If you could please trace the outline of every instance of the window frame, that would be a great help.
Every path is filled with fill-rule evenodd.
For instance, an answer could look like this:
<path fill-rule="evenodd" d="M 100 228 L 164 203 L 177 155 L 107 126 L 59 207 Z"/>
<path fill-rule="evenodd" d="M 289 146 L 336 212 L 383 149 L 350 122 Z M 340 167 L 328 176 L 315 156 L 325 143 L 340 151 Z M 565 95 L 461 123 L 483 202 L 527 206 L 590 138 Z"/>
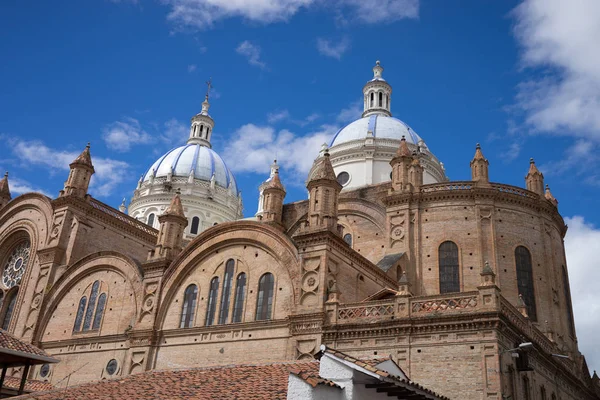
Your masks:
<path fill-rule="evenodd" d="M 260 278 L 258 282 L 258 287 L 256 307 L 255 318 L 256 321 L 267 321 L 273 319 L 273 308 L 275 289 L 275 278 L 273 274 L 269 272 L 265 272 Z M 264 280 L 270 277 L 271 278 L 270 282 Z M 265 286 L 263 285 L 270 285 L 270 288 Z"/>
<path fill-rule="evenodd" d="M 438 246 L 438 268 L 439 290 L 440 294 L 455 293 L 459 293 L 461 290 L 460 263 L 460 250 L 457 244 L 450 240 L 446 240 Z M 442 247 L 448 247 L 453 246 L 451 249 L 445 249 Z M 452 257 L 447 255 L 452 252 Z M 444 256 L 443 253 L 447 253 Z"/>
<path fill-rule="evenodd" d="M 530 251 L 526 246 L 520 245 L 515 247 L 514 254 L 514 259 L 517 282 L 517 293 L 522 296 L 526 306 L 528 315 L 530 320 L 536 322 L 537 320 L 537 308 L 535 298 L 535 282 L 533 270 L 533 259 Z M 522 249 L 526 252 L 523 252 L 519 249 Z M 519 256 L 518 252 L 522 252 Z M 530 278 L 526 278 L 528 274 Z"/>

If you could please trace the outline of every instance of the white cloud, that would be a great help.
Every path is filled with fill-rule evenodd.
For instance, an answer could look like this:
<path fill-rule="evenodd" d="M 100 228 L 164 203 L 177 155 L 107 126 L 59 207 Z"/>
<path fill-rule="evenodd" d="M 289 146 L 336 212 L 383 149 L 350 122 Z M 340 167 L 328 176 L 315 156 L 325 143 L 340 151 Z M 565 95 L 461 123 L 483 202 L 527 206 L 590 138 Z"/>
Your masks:
<path fill-rule="evenodd" d="M 69 171 L 69 165 L 80 153 L 80 151 L 68 151 L 50 148 L 40 141 L 28 141 L 16 138 L 7 138 L 6 142 L 12 150 L 15 156 L 27 167 L 34 165 L 48 168 L 51 174 Z M 92 148 L 92 159 L 95 170 L 90 186 L 90 191 L 93 195 L 100 196 L 109 196 L 115 187 L 124 181 L 129 174 L 129 164 L 123 161 L 106 158 L 94 157 Z"/>
<path fill-rule="evenodd" d="M 188 64 L 187 70 L 190 74 L 191 73 L 197 70 L 197 65 L 193 64 L 189 65 Z"/>
<path fill-rule="evenodd" d="M 418 18 L 419 8 L 419 0 L 336 0 L 332 1 L 320 0 L 162 0 L 162 3 L 170 7 L 167 18 L 179 31 L 194 30 L 203 30 L 212 28 L 216 22 L 229 18 L 242 18 L 250 21 L 262 23 L 270 23 L 286 21 L 302 9 L 317 6 L 334 9 L 343 19 L 357 21 L 363 23 L 372 23 L 391 22 L 407 18 Z"/>
<path fill-rule="evenodd" d="M 9 189 L 11 193 L 12 198 L 25 193 L 29 193 L 34 192 L 41 193 L 49 197 L 54 197 L 48 191 L 37 186 L 25 180 L 9 175 Z"/>
<path fill-rule="evenodd" d="M 600 3 L 596 0 L 574 0 L 567 3 L 563 0 L 526 0 L 513 11 L 516 22 L 514 33 L 522 49 L 521 61 L 524 67 L 534 69 L 540 77 L 524 81 L 517 88 L 516 107 L 525 113 L 526 122 L 533 130 L 550 133 L 586 137 L 596 141 L 600 140 L 600 115 L 597 111 L 600 107 L 600 53 L 598 49 L 597 39 L 600 35 Z"/>
<path fill-rule="evenodd" d="M 252 124 L 246 124 L 239 128 L 234 134 L 224 152 L 224 158 L 238 160 L 235 164 L 230 166 L 237 172 L 251 172 L 261 174 L 268 174 L 269 166 L 275 157 L 289 175 L 285 178 L 287 183 L 298 184 L 303 183 L 320 149 L 322 144 L 328 142 L 335 132 L 336 127 L 330 126 L 323 126 L 317 131 L 302 135 L 298 135 L 286 129 L 277 131 L 271 126 L 259 126 Z"/>
<path fill-rule="evenodd" d="M 333 43 L 329 40 L 321 38 L 317 38 L 317 49 L 322 55 L 340 60 L 344 54 L 350 47 L 350 41 L 348 38 L 344 38 L 337 43 Z"/>
<path fill-rule="evenodd" d="M 584 139 L 579 139 L 566 149 L 562 160 L 542 164 L 539 168 L 546 177 L 555 176 L 560 176 L 568 173 L 580 179 L 580 181 L 591 185 L 600 186 L 600 158 L 598 155 L 600 152 L 600 144 Z"/>
<path fill-rule="evenodd" d="M 254 44 L 247 40 L 241 42 L 236 49 L 236 52 L 241 55 L 247 58 L 249 64 L 256 66 L 264 70 L 267 67 L 265 62 L 261 60 L 261 50 L 260 46 Z"/>
<path fill-rule="evenodd" d="M 285 109 L 283 110 L 270 113 L 267 114 L 267 120 L 269 124 L 273 124 L 287 119 L 291 116 L 288 110 Z"/>
<path fill-rule="evenodd" d="M 142 129 L 138 120 L 131 118 L 125 118 L 124 121 L 118 121 L 111 124 L 104 128 L 102 137 L 109 149 L 121 152 L 126 152 L 131 149 L 132 145 L 141 144 L 146 144 L 151 142 L 151 136 Z"/>
<path fill-rule="evenodd" d="M 355 102 L 351 103 L 348 107 L 341 110 L 336 117 L 336 121 L 341 124 L 346 124 L 357 119 L 361 117 L 362 113 L 364 110 L 363 100 L 362 99 Z"/>
<path fill-rule="evenodd" d="M 587 363 L 591 370 L 600 370 L 600 348 L 597 344 L 597 333 L 600 329 L 600 320 L 598 316 L 600 312 L 600 294 L 595 283 L 600 282 L 600 269 L 596 261 L 600 237 L 600 229 L 586 222 L 582 215 L 564 219 L 569 227 L 565 240 L 565 244 L 576 329 L 580 351 L 585 355 Z"/>
<path fill-rule="evenodd" d="M 171 146 L 182 143 L 189 138 L 190 130 L 189 126 L 182 123 L 174 118 L 173 118 L 164 123 L 164 130 L 161 138 L 167 145 Z"/>

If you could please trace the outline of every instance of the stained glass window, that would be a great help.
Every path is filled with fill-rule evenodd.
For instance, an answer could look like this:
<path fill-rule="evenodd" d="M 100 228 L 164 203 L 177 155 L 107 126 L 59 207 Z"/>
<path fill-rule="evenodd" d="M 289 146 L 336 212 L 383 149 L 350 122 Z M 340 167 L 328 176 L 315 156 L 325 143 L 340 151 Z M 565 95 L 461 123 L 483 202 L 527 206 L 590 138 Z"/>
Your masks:
<path fill-rule="evenodd" d="M 198 216 L 192 218 L 192 222 L 190 230 L 191 235 L 192 234 L 197 234 L 199 229 L 199 223 L 200 221 Z"/>
<path fill-rule="evenodd" d="M 16 245 L 5 262 L 2 274 L 2 284 L 8 289 L 13 287 L 19 284 L 25 271 L 29 259 L 30 251 L 30 242 L 26 240 Z"/>
<path fill-rule="evenodd" d="M 73 329 L 73 332 L 77 332 L 81 330 L 81 326 L 85 309 L 85 307 L 87 303 L 87 297 L 83 296 L 80 300 Z"/>
<path fill-rule="evenodd" d="M 230 301 L 231 289 L 233 277 L 235 263 L 233 259 L 229 259 L 226 264 L 222 293 L 219 315 L 218 324 L 223 324 L 227 323 Z"/>
<path fill-rule="evenodd" d="M 257 302 L 256 315 L 256 320 L 271 320 L 272 304 L 273 300 L 274 278 L 271 273 L 266 273 L 260 278 L 259 283 L 259 290 Z"/>
<path fill-rule="evenodd" d="M 208 326 L 213 325 L 214 321 L 214 317 L 216 312 L 216 305 L 218 297 L 219 280 L 218 277 L 215 277 L 211 280 L 208 301 L 207 312 L 205 321 L 205 325 Z"/>
<path fill-rule="evenodd" d="M 246 273 L 240 273 L 236 280 L 236 288 L 234 302 L 234 308 L 233 313 L 232 322 L 236 323 L 237 322 L 242 322 L 243 309 L 244 303 L 245 290 L 246 282 Z"/>
<path fill-rule="evenodd" d="M 89 300 L 86 311 L 82 330 L 85 331 L 89 330 L 91 326 L 94 312 L 96 305 L 96 301 L 98 296 L 98 292 L 100 283 L 99 281 L 95 281 L 92 286 L 92 288 Z"/>
<path fill-rule="evenodd" d="M 460 292 L 459 262 L 458 253 L 458 247 L 454 242 L 446 241 L 439 246 L 439 269 L 440 293 L 445 293 Z"/>
<path fill-rule="evenodd" d="M 566 268 L 563 264 L 562 268 L 563 288 L 566 304 L 569 328 L 569 332 L 571 336 L 575 337 L 575 330 L 573 316 L 570 289 Z"/>
<path fill-rule="evenodd" d="M 522 246 L 518 246 L 515 250 L 515 257 L 518 289 L 518 293 L 522 296 L 527 308 L 527 312 L 531 321 L 537 321 L 536 305 L 535 301 L 534 290 L 531 255 L 528 249 Z"/>
<path fill-rule="evenodd" d="M 197 286 L 192 284 L 187 287 L 184 293 L 184 298 L 183 302 L 181 318 L 180 323 L 180 328 L 189 328 L 193 326 L 198 289 Z"/>
<path fill-rule="evenodd" d="M 16 301 L 18 293 L 18 291 L 14 291 L 12 294 L 5 313 L 2 325 L 2 329 L 7 330 L 9 326 L 12 315 Z"/>
<path fill-rule="evenodd" d="M 96 330 L 100 328 L 100 326 L 102 319 L 103 313 L 105 308 L 106 300 L 107 296 L 106 293 L 102 293 L 99 297 L 93 322 L 92 329 Z"/>

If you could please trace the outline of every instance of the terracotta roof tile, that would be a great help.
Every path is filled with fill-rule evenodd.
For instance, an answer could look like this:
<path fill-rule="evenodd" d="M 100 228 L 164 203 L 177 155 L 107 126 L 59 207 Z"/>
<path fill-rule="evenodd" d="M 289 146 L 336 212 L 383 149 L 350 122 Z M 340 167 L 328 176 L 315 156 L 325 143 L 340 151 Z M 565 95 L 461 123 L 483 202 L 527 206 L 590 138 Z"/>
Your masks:
<path fill-rule="evenodd" d="M 242 399 L 247 400 L 286 399 L 290 371 L 313 384 L 334 384 L 318 377 L 319 369 L 319 361 L 296 361 L 295 362 L 254 365 L 245 365 L 177 370 L 168 370 L 154 371 L 128 376 L 121 379 L 113 379 L 73 386 L 67 389 L 57 389 L 47 392 L 21 396 L 17 399 L 29 399 L 48 400 L 52 399 L 71 400 L 85 399 L 89 400 L 104 399 L 155 399 L 159 398 L 178 399 Z"/>
<path fill-rule="evenodd" d="M 37 380 L 27 380 L 25 386 L 24 390 L 31 393 L 36 392 L 52 390 L 54 388 L 49 382 Z M 14 377 L 6 376 L 3 385 L 4 388 L 8 388 L 18 390 L 20 386 L 21 378 L 19 377 Z"/>
<path fill-rule="evenodd" d="M 6 349 L 12 351 L 17 351 L 22 353 L 51 358 L 48 354 L 42 350 L 34 346 L 19 339 L 13 335 L 4 330 L 0 329 L 0 349 Z"/>

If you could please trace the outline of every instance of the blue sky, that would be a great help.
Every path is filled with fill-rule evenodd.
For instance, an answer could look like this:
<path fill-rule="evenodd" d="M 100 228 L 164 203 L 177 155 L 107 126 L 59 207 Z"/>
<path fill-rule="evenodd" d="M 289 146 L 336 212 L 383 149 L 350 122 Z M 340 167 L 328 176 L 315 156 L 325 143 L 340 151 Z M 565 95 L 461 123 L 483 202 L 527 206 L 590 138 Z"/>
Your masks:
<path fill-rule="evenodd" d="M 339 127 L 360 115 L 361 86 L 371 77 L 371 66 L 380 58 L 393 91 L 392 112 L 422 136 L 454 180 L 470 180 L 469 162 L 479 141 L 490 164 L 490 176 L 493 181 L 523 186 L 530 156 L 536 159 L 570 227 L 567 246 L 580 343 L 591 365 L 600 369 L 600 352 L 585 340 L 599 327 L 600 299 L 587 282 L 600 278 L 593 251 L 600 249 L 600 210 L 596 207 L 600 189 L 600 112 L 600 52 L 594 38 L 600 37 L 600 3 L 590 0 L 550 0 L 501 1 L 335 0 L 122 0 L 56 1 L 4 0 L 0 8 L 0 169 L 9 170 L 13 194 L 36 189 L 55 197 L 68 174 L 68 164 L 90 141 L 97 172 L 91 191 L 94 196 L 117 208 L 123 197 L 129 199 L 138 179 L 159 155 L 187 140 L 190 117 L 199 111 L 209 76 L 214 84 L 210 113 L 216 121 L 212 144 L 233 169 L 243 193 L 246 216 L 256 212 L 258 184 L 268 175 L 270 161 L 276 156 L 282 166 L 282 178 L 288 189 L 287 202 L 306 198 L 302 183 L 321 143 L 328 140 Z"/>

